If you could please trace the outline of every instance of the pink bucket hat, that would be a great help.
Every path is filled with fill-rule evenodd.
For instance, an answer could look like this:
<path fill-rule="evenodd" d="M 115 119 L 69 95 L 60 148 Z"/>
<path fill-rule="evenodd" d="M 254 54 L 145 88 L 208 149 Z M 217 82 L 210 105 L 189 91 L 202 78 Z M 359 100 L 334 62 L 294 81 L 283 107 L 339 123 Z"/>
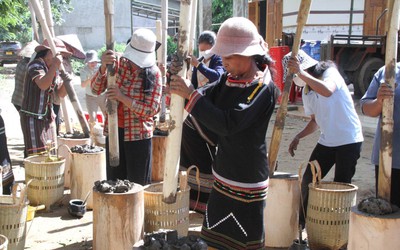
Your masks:
<path fill-rule="evenodd" d="M 220 55 L 218 56 L 224 57 L 232 55 L 252 56 L 255 55 L 266 55 L 267 49 L 264 44 L 264 40 L 262 38 L 259 34 L 256 27 L 249 19 L 242 17 L 232 17 L 223 22 L 217 34 L 216 43 L 212 48 L 210 53 Z"/>
<path fill-rule="evenodd" d="M 133 34 L 129 44 L 126 47 L 123 56 L 131 61 L 140 67 L 143 68 L 149 67 L 155 65 L 156 61 L 156 57 L 155 53 L 156 47 L 156 37 L 152 30 L 141 28 L 136 30 Z"/>
<path fill-rule="evenodd" d="M 53 38 L 53 40 L 55 44 L 57 51 L 58 52 L 67 53 L 65 54 L 71 55 L 72 53 L 68 51 L 65 45 L 61 40 L 57 38 Z M 35 52 L 39 52 L 43 50 L 50 49 L 51 49 L 47 40 L 46 38 L 41 45 L 39 45 L 35 48 Z"/>

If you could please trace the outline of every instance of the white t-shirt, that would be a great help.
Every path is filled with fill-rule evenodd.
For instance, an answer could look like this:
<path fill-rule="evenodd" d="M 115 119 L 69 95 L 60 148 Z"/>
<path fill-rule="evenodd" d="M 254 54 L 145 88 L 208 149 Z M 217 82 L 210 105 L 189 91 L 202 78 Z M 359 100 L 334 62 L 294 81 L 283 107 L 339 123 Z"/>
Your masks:
<path fill-rule="evenodd" d="M 363 141 L 362 128 L 361 123 L 354 107 L 354 104 L 350 93 L 342 77 L 336 68 L 331 67 L 324 72 L 321 80 L 326 81 L 333 81 L 336 85 L 336 89 L 330 97 L 325 97 L 311 90 L 307 94 L 304 87 L 302 96 L 305 113 L 307 115 L 315 115 L 315 119 L 320 129 L 321 134 L 318 143 L 325 146 L 334 147 Z"/>

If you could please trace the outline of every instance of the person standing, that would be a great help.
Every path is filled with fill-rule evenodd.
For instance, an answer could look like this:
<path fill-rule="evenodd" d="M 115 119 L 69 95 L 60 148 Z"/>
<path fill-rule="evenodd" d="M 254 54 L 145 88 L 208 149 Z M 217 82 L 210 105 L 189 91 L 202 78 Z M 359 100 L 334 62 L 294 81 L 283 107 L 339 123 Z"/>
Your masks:
<path fill-rule="evenodd" d="M 193 67 L 191 82 L 195 88 L 201 87 L 210 82 L 213 82 L 219 79 L 222 74 L 224 73 L 224 69 L 222 64 L 222 60 L 220 56 L 210 53 L 210 49 L 214 46 L 216 37 L 215 33 L 211 31 L 203 31 L 198 38 L 198 42 L 199 58 L 198 58 L 193 55 L 190 56 L 190 62 Z"/>
<path fill-rule="evenodd" d="M 323 179 L 335 164 L 335 169 L 334 182 L 351 183 L 356 170 L 357 160 L 359 159 L 363 140 L 361 123 L 355 109 L 351 95 L 345 82 L 337 69 L 336 65 L 331 61 L 323 61 L 319 62 L 311 58 L 304 51 L 299 51 L 297 58 L 292 58 L 290 53 L 284 56 L 283 63 L 287 62 L 287 69 L 296 72 L 296 76 L 292 81 L 299 86 L 304 86 L 302 94 L 303 103 L 305 114 L 312 118 L 305 127 L 292 140 L 289 146 L 289 153 L 294 157 L 294 152 L 297 148 L 301 139 L 320 129 L 320 136 L 318 142 L 310 156 L 309 161 L 317 160 L 321 168 L 321 176 Z M 300 214 L 299 222 L 303 229 L 306 223 L 306 217 L 308 198 L 308 184 L 312 182 L 312 175 L 310 166 L 308 165 L 303 175 L 301 186 L 302 201 L 300 205 Z"/>
<path fill-rule="evenodd" d="M 21 127 L 23 131 L 26 154 L 28 156 L 42 153 L 46 151 L 46 144 L 48 140 L 54 141 L 58 138 L 54 138 L 55 134 L 55 114 L 53 111 L 53 99 L 55 95 L 62 97 L 66 96 L 67 92 L 60 78 L 56 77 L 58 69 L 63 61 L 63 56 L 69 56 L 71 53 L 66 49 L 64 43 L 60 40 L 54 37 L 54 41 L 58 53 L 54 56 L 46 40 L 40 45 L 35 48 L 36 55 L 33 61 L 28 64 L 27 75 L 25 79 L 24 90 L 24 95 L 20 112 L 21 122 Z"/>
<path fill-rule="evenodd" d="M 393 89 L 388 86 L 385 82 L 385 66 L 379 69 L 374 76 L 366 92 L 360 101 L 362 111 L 365 115 L 373 117 L 379 117 L 378 125 L 377 125 L 372 152 L 371 161 L 375 166 L 375 171 L 376 187 L 378 187 L 379 167 L 379 155 L 381 140 L 382 112 L 383 100 L 390 98 L 394 98 L 393 122 L 393 137 L 392 145 L 393 149 L 392 160 L 391 187 L 391 196 L 390 201 L 391 203 L 400 207 L 400 196 L 398 195 L 400 190 L 400 111 L 400 88 L 397 83 L 400 83 L 400 63 L 397 63 L 395 69 L 395 77 L 396 87 Z"/>
<path fill-rule="evenodd" d="M 184 122 L 182 130 L 182 138 L 180 160 L 181 170 L 185 171 L 192 165 L 197 166 L 199 170 L 200 186 L 200 190 L 195 177 L 195 173 L 191 172 L 187 182 L 191 188 L 190 193 L 190 208 L 204 214 L 208 199 L 214 180 L 212 173 L 212 163 L 215 157 L 216 149 L 216 136 L 210 131 L 199 123 L 189 114 Z M 216 35 L 213 31 L 203 31 L 198 38 L 199 59 L 192 55 L 190 58 L 193 68 L 191 82 L 196 89 L 204 86 L 207 84 L 218 80 L 224 72 L 221 56 L 210 53 L 210 49 L 215 45 Z"/>
<path fill-rule="evenodd" d="M 86 96 L 85 95 L 86 101 L 86 106 L 88 111 L 89 117 L 89 123 L 95 123 L 97 115 L 98 107 L 102 112 L 104 117 L 106 113 L 105 98 L 105 94 L 96 95 L 92 91 L 91 84 L 90 86 L 91 80 L 94 75 L 98 70 L 98 63 L 99 59 L 95 50 L 89 50 L 86 54 L 85 65 L 80 72 L 81 83 L 81 87 L 85 88 Z"/>
<path fill-rule="evenodd" d="M 156 115 L 160 107 L 162 90 L 161 73 L 156 64 L 155 47 L 156 49 L 156 36 L 151 30 L 142 28 L 135 31 L 121 58 L 117 58 L 114 51 L 108 50 L 102 55 L 101 66 L 93 78 L 91 85 L 95 93 L 100 94 L 106 90 L 106 99 L 118 101 L 118 123 L 120 164 L 116 167 L 110 167 L 108 156 L 109 146 L 108 137 L 106 138 L 107 180 L 125 179 L 143 185 L 150 183 L 151 179 L 151 163 L 152 145 L 151 140 L 153 135 L 154 123 L 153 117 Z M 116 86 L 108 86 L 106 74 L 108 64 L 112 64 L 115 66 L 116 78 Z M 107 137 L 108 131 L 108 123 L 106 118 L 104 133 Z"/>
<path fill-rule="evenodd" d="M 177 75 L 171 75 L 170 91 L 189 100 L 185 108 L 198 122 L 217 135 L 218 149 L 215 158 L 212 171 L 215 180 L 208 200 L 201 232 L 201 238 L 207 242 L 208 246 L 218 249 L 264 249 L 264 238 L 263 213 L 268 184 L 267 146 L 265 139 L 267 129 L 276 101 L 276 88 L 272 80 L 270 69 L 272 62 L 267 53 L 267 49 L 254 24 L 248 19 L 241 17 L 234 17 L 226 20 L 221 26 L 217 36 L 216 43 L 210 52 L 222 57 L 223 65 L 227 72 L 217 81 L 197 90 L 189 81 Z"/>

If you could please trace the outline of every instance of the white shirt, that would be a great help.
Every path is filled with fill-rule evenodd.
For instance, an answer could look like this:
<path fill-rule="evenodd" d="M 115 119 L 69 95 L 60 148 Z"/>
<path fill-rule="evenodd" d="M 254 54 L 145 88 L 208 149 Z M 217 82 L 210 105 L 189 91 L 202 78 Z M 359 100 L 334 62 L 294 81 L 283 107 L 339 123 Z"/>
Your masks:
<path fill-rule="evenodd" d="M 329 68 L 324 73 L 321 80 L 326 81 L 332 81 L 336 84 L 336 89 L 330 97 L 325 97 L 311 90 L 307 94 L 304 87 L 302 96 L 305 113 L 307 115 L 314 115 L 321 132 L 318 143 L 325 146 L 334 147 L 363 141 L 362 128 L 361 123 L 354 107 L 354 104 L 350 93 L 342 77 L 336 68 Z"/>

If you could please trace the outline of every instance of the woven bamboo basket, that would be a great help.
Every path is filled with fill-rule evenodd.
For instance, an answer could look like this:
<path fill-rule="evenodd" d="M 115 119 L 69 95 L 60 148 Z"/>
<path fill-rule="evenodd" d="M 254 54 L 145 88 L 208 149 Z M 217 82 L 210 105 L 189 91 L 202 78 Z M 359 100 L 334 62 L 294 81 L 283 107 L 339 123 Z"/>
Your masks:
<path fill-rule="evenodd" d="M 32 180 L 28 187 L 28 199 L 32 205 L 45 205 L 48 212 L 50 210 L 50 206 L 59 201 L 63 198 L 64 186 L 64 180 L 65 158 L 61 157 L 59 161 L 49 162 L 44 162 L 47 156 L 43 156 L 32 156 L 24 159 L 25 173 L 25 179 L 27 182 Z"/>
<path fill-rule="evenodd" d="M 72 166 L 71 153 L 69 149 L 74 146 L 79 145 L 86 144 L 90 144 L 90 138 L 67 138 L 57 137 L 57 142 L 59 146 L 58 149 L 58 155 L 65 158 L 65 162 L 64 181 L 64 187 L 66 188 L 70 188 L 71 186 L 71 172 Z M 61 145 L 65 145 L 67 147 L 61 147 Z"/>
<path fill-rule="evenodd" d="M 0 235 L 0 250 L 7 250 L 8 244 L 8 240 L 6 236 L 2 235 Z"/>
<path fill-rule="evenodd" d="M 157 184 L 152 184 L 146 187 L 144 191 L 145 222 L 144 229 L 145 232 L 152 232 L 161 229 L 172 229 L 177 230 L 179 236 L 186 236 L 189 228 L 189 201 L 190 187 L 188 186 L 184 189 L 177 192 L 176 202 L 172 204 L 163 203 L 163 195 L 162 191 L 163 187 L 163 183 L 155 183 Z"/>
<path fill-rule="evenodd" d="M 309 184 L 309 196 L 307 210 L 306 227 L 310 249 L 315 250 L 326 249 L 337 250 L 347 245 L 348 240 L 350 215 L 351 207 L 356 204 L 356 200 L 357 186 L 350 184 L 335 182 L 321 182 L 321 172 L 317 161 L 310 162 L 313 178 L 313 182 Z"/>
<path fill-rule="evenodd" d="M 14 185 L 12 195 L 6 195 L 0 196 L 0 237 L 0 249 L 18 250 L 22 250 L 25 248 L 26 230 L 26 221 L 28 202 L 26 198 L 26 187 L 21 188 L 21 191 L 19 197 L 17 197 L 17 193 L 18 185 Z"/>

